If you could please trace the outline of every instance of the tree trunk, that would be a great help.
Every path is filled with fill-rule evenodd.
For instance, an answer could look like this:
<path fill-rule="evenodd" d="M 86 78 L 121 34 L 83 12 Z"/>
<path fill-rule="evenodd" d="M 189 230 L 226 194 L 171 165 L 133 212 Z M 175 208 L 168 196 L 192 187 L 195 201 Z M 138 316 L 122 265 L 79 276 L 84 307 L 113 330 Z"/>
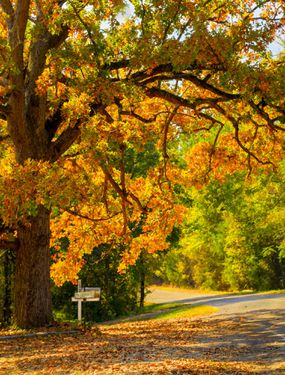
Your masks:
<path fill-rule="evenodd" d="M 12 288 L 14 269 L 14 257 L 12 252 L 11 254 L 11 250 L 6 250 L 4 257 L 4 305 L 3 303 L 4 311 L 4 315 L 3 319 L 5 324 L 9 325 L 11 324 L 12 312 Z"/>
<path fill-rule="evenodd" d="M 52 313 L 50 283 L 50 257 L 49 250 L 50 228 L 50 214 L 48 210 L 40 206 L 36 217 L 31 218 L 30 225 L 25 226 L 18 229 L 19 248 L 16 255 L 15 292 L 15 322 L 18 326 L 27 328 L 46 325 L 51 321 Z"/>
<path fill-rule="evenodd" d="M 140 275 L 140 308 L 142 308 L 144 307 L 145 297 L 145 265 L 143 251 L 140 255 L 140 268 L 141 266 Z"/>

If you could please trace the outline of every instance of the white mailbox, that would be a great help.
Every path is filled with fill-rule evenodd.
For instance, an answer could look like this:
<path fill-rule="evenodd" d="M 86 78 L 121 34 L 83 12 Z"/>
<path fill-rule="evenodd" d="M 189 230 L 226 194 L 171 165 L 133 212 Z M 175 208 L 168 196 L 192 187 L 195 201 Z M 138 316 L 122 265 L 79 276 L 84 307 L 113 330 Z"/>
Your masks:
<path fill-rule="evenodd" d="M 99 287 L 82 287 L 81 284 L 81 280 L 78 280 L 78 290 L 72 298 L 72 302 L 77 302 L 78 304 L 78 320 L 81 321 L 82 319 L 82 302 L 89 302 L 98 301 L 100 300 L 101 290 Z"/>
<path fill-rule="evenodd" d="M 100 299 L 100 288 L 82 288 L 85 289 L 77 292 L 76 292 L 72 300 L 75 301 L 81 299 L 84 301 L 99 301 Z"/>

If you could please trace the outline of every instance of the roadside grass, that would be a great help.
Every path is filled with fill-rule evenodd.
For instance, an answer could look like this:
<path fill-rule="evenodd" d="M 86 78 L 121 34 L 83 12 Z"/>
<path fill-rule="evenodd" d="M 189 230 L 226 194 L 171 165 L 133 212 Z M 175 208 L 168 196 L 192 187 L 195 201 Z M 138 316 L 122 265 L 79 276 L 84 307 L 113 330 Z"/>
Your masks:
<path fill-rule="evenodd" d="M 246 290 L 240 290 L 221 291 L 206 289 L 195 289 L 184 287 L 180 287 L 169 285 L 152 285 L 147 288 L 150 290 L 158 289 L 168 291 L 187 292 L 195 294 L 207 294 L 211 295 L 216 294 L 234 294 L 238 295 L 253 294 L 281 294 L 285 293 L 285 289 L 275 290 L 270 290 L 258 291 L 250 289 Z"/>
<path fill-rule="evenodd" d="M 122 323 L 146 321 L 173 319 L 178 318 L 193 317 L 205 315 L 209 315 L 218 311 L 217 308 L 206 305 L 186 305 L 182 303 L 162 303 L 158 304 L 153 303 L 147 304 L 144 308 L 132 315 L 121 317 L 105 322 L 100 322 L 97 324 L 109 325 L 120 324 Z"/>
<path fill-rule="evenodd" d="M 258 293 L 267 294 L 281 294 L 285 293 L 285 289 L 281 289 L 283 290 L 273 290 L 260 292 Z"/>
<path fill-rule="evenodd" d="M 193 317 L 197 316 L 208 315 L 214 313 L 218 311 L 218 308 L 206 305 L 199 305 L 197 306 L 191 306 L 176 308 L 169 311 L 166 311 L 159 314 L 152 319 L 158 320 L 156 319 L 173 319 L 178 318 Z"/>
<path fill-rule="evenodd" d="M 172 291 L 176 291 L 187 292 L 195 294 L 210 294 L 208 295 L 215 294 L 226 294 L 230 292 L 212 290 L 208 289 L 195 289 L 184 287 L 180 287 L 169 285 L 152 285 L 148 287 L 148 290 L 158 289 L 161 290 Z"/>
<path fill-rule="evenodd" d="M 183 303 L 163 303 L 159 304 L 152 304 L 145 306 L 144 311 L 140 314 L 133 315 L 123 319 L 124 321 L 129 322 L 148 320 L 161 320 L 180 318 L 201 316 L 204 315 L 209 315 L 218 311 L 218 308 L 206 305 L 194 305 L 196 306 L 181 304 Z M 120 318 L 118 321 L 119 322 L 123 321 Z"/>
<path fill-rule="evenodd" d="M 140 313 L 149 313 L 158 312 L 171 309 L 178 308 L 185 306 L 185 304 L 181 303 L 146 303 L 144 307 L 140 310 Z"/>

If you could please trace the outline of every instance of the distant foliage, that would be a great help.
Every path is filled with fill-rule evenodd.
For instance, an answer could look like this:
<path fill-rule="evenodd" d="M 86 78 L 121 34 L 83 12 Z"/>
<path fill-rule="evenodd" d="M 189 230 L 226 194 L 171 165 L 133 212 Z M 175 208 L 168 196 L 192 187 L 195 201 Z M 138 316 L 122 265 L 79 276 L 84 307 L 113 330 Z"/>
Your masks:
<path fill-rule="evenodd" d="M 280 174 L 271 174 L 260 176 L 256 176 L 246 181 L 244 174 L 237 173 L 227 177 L 223 184 L 212 180 L 209 185 L 199 190 L 193 188 L 188 192 L 193 201 L 184 226 L 182 238 L 178 246 L 168 252 L 164 261 L 158 273 L 165 281 L 179 285 L 187 285 L 209 289 L 224 290 L 239 290 L 246 289 L 263 290 L 285 288 L 285 254 L 284 250 L 285 238 L 285 213 L 284 209 L 285 197 L 284 192 L 285 184 L 283 164 L 280 168 Z"/>

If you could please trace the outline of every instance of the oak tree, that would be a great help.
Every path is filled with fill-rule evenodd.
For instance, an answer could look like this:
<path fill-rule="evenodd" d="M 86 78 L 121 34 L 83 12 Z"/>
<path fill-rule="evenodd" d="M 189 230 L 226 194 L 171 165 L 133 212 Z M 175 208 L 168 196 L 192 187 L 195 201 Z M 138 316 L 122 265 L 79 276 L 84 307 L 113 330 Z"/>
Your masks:
<path fill-rule="evenodd" d="M 59 0 L 0 0 L 0 107 L 2 152 L 1 171 L 1 220 L 9 230 L 3 233 L 1 247 L 16 247 L 15 304 L 15 321 L 22 326 L 44 325 L 51 320 L 50 277 L 50 215 L 53 215 L 53 246 L 62 234 L 70 236 L 72 245 L 62 264 L 61 274 L 66 275 L 74 262 L 80 266 L 80 251 L 104 242 L 116 241 L 119 236 L 129 244 L 122 267 L 138 257 L 139 251 L 147 247 L 154 251 L 164 247 L 166 237 L 184 209 L 172 200 L 171 185 L 180 179 L 179 170 L 171 164 L 168 146 L 181 132 L 196 134 L 203 130 L 216 129 L 216 135 L 208 151 L 212 165 L 218 142 L 234 141 L 242 151 L 251 169 L 256 161 L 265 165 L 274 163 L 266 152 L 260 152 L 265 144 L 280 149 L 280 134 L 284 129 L 284 64 L 282 59 L 274 59 L 268 52 L 268 46 L 282 31 L 284 23 L 284 2 L 278 1 L 144 0 L 105 0 L 99 1 Z M 155 139 L 160 155 L 159 161 L 146 176 L 133 178 L 125 163 L 127 150 L 144 148 L 149 139 Z M 141 224 L 143 219 L 142 235 L 131 240 L 129 222 Z M 222 160 L 231 157 L 223 150 Z M 99 224 L 95 232 L 92 226 Z"/>

